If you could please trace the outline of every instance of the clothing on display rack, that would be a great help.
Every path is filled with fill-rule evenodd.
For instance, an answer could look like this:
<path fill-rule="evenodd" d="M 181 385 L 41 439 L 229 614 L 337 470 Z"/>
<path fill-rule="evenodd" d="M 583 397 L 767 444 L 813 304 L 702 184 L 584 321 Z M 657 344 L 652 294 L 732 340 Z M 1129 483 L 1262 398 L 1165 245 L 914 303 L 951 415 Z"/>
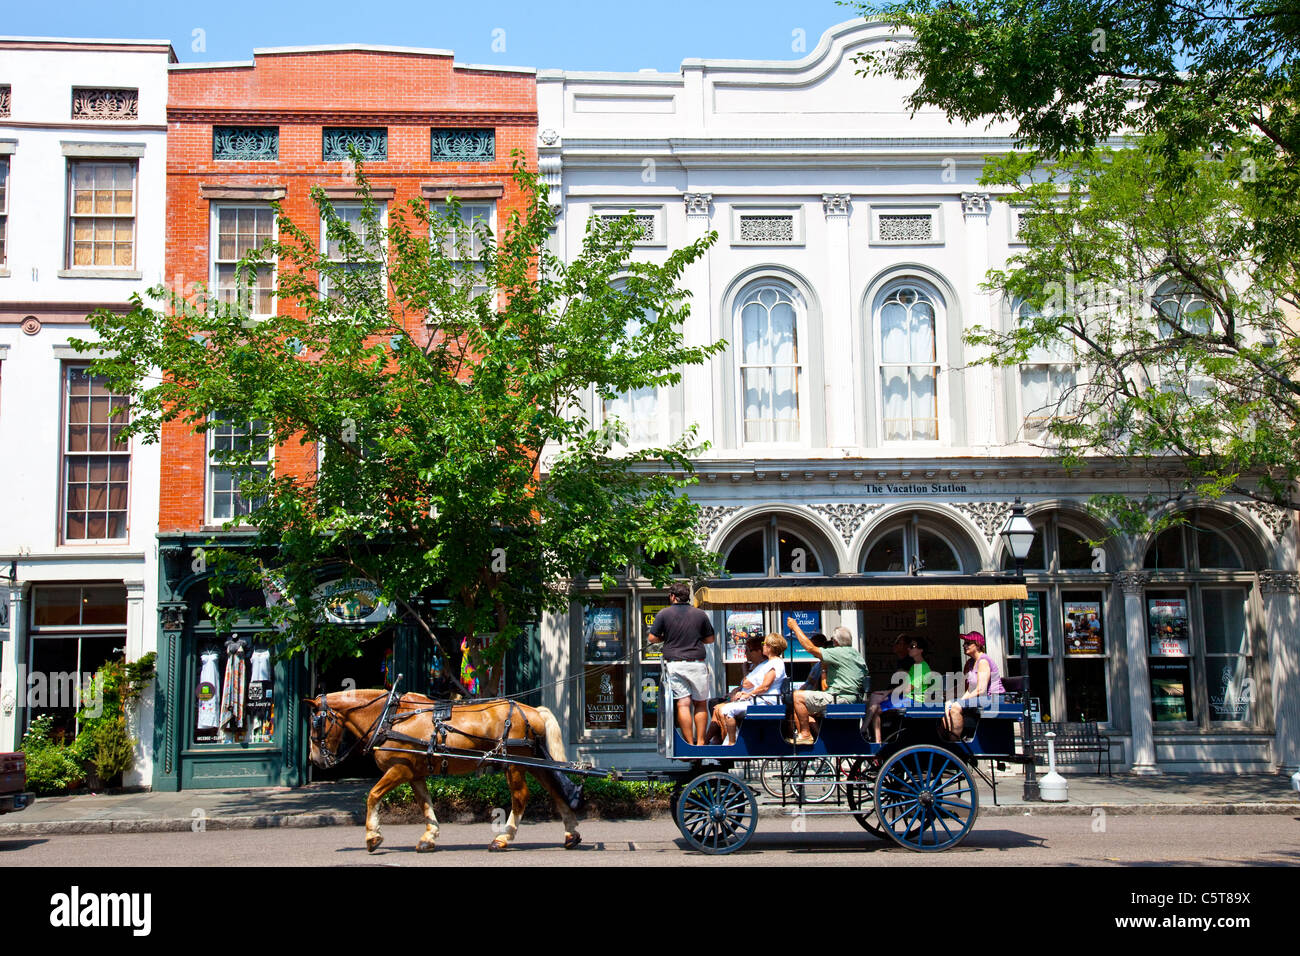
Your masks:
<path fill-rule="evenodd" d="M 247 666 L 244 655 L 248 645 L 241 639 L 236 639 L 226 643 L 227 658 L 221 698 L 220 726 L 227 731 L 237 731 L 243 729 L 245 712 Z"/>
<path fill-rule="evenodd" d="M 201 730 L 211 730 L 219 727 L 218 714 L 219 703 L 217 693 L 219 678 L 218 663 L 219 655 L 216 650 L 204 651 L 200 656 L 201 663 L 198 692 L 198 714 L 197 727 Z"/>

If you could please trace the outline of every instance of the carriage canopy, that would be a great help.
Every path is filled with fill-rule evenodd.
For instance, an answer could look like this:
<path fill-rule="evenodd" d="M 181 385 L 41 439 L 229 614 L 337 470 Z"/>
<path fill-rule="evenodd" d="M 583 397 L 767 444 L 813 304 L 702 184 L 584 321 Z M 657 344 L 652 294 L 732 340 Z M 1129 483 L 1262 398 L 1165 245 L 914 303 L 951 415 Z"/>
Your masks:
<path fill-rule="evenodd" d="M 1028 599 L 1028 593 L 1023 580 L 1005 576 L 972 575 L 914 576 L 909 577 L 848 574 L 822 577 L 750 578 L 707 579 L 696 588 L 693 604 L 703 609 L 764 605 L 816 604 L 843 609 L 853 609 L 897 603 L 960 607 L 987 604 L 1003 600 Z"/>

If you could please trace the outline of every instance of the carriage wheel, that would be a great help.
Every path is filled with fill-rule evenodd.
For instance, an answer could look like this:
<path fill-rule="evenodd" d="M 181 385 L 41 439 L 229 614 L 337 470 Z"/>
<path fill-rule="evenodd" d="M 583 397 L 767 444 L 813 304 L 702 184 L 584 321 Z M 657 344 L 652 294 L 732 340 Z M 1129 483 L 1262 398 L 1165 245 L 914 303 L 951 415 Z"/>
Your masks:
<path fill-rule="evenodd" d="M 860 758 L 853 763 L 846 776 L 845 791 L 850 809 L 855 810 L 854 819 L 871 834 L 881 839 L 887 839 L 887 832 L 877 823 L 874 790 L 880 765 L 878 760 L 871 758 Z"/>
<path fill-rule="evenodd" d="M 680 831 L 693 848 L 709 854 L 725 854 L 741 849 L 753 835 L 757 821 L 757 802 L 753 791 L 736 777 L 726 773 L 712 772 L 698 777 L 686 784 L 677 803 L 675 818 Z"/>
<path fill-rule="evenodd" d="M 875 788 L 876 820 L 890 838 L 905 848 L 920 851 L 944 850 L 957 845 L 969 833 L 978 812 L 978 794 L 973 779 L 961 759 L 951 752 L 935 746 L 913 746 L 901 750 L 889 759 L 881 769 Z"/>

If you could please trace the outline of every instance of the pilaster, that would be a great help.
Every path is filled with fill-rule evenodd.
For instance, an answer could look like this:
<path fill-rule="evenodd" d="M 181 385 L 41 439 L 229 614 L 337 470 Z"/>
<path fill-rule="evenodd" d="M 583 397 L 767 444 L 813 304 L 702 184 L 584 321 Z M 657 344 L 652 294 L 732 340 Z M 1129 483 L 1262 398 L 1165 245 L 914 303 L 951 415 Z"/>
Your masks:
<path fill-rule="evenodd" d="M 670 403 L 674 420 L 670 422 L 670 435 L 677 436 L 693 423 L 699 423 L 698 439 L 716 445 L 715 437 L 717 426 L 715 415 L 716 402 L 712 398 L 713 385 L 710 362 L 685 368 L 683 376 L 684 401 Z M 713 307 L 711 288 L 710 256 L 706 254 L 686 268 L 682 286 L 690 292 L 690 311 L 683 328 L 684 344 L 691 346 L 702 346 L 713 342 L 710 319 Z M 686 218 L 686 239 L 688 243 L 704 238 L 711 229 L 712 195 L 708 193 L 688 192 L 683 194 Z M 682 419 L 676 421 L 679 408 Z"/>
<path fill-rule="evenodd" d="M 1133 756 L 1132 773 L 1147 775 L 1161 773 L 1156 765 L 1151 695 L 1146 642 L 1146 633 L 1143 595 L 1150 576 L 1140 571 L 1123 571 L 1116 574 L 1116 583 L 1122 590 L 1124 598 L 1126 637 L 1129 671 L 1129 698 Z"/>
<path fill-rule="evenodd" d="M 1265 605 L 1266 626 L 1269 639 L 1275 743 L 1274 759 L 1277 769 L 1292 773 L 1300 769 L 1300 645 L 1298 641 L 1300 617 L 1297 612 L 1300 604 L 1300 573 L 1290 571 L 1266 570 L 1259 572 L 1260 591 Z"/>
<path fill-rule="evenodd" d="M 832 281 L 826 291 L 826 308 L 823 315 L 824 345 L 827 374 L 825 405 L 827 416 L 827 445 L 833 448 L 855 447 L 853 344 L 852 328 L 854 312 L 850 299 L 850 284 L 846 281 Z M 829 276 L 851 276 L 851 254 L 849 238 L 849 220 L 851 209 L 851 197 L 847 194 L 824 194 L 822 198 L 826 222 L 826 251 Z"/>

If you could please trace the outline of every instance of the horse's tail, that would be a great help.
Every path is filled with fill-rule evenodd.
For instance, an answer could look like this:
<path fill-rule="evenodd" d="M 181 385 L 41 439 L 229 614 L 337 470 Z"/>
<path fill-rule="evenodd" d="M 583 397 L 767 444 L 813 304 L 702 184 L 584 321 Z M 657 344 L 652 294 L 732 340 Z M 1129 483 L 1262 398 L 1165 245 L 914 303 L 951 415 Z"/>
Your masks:
<path fill-rule="evenodd" d="M 567 762 L 564 742 L 560 724 L 552 712 L 544 706 L 535 707 L 538 714 L 542 717 L 545 728 L 545 744 L 547 753 L 551 760 L 561 763 Z"/>

